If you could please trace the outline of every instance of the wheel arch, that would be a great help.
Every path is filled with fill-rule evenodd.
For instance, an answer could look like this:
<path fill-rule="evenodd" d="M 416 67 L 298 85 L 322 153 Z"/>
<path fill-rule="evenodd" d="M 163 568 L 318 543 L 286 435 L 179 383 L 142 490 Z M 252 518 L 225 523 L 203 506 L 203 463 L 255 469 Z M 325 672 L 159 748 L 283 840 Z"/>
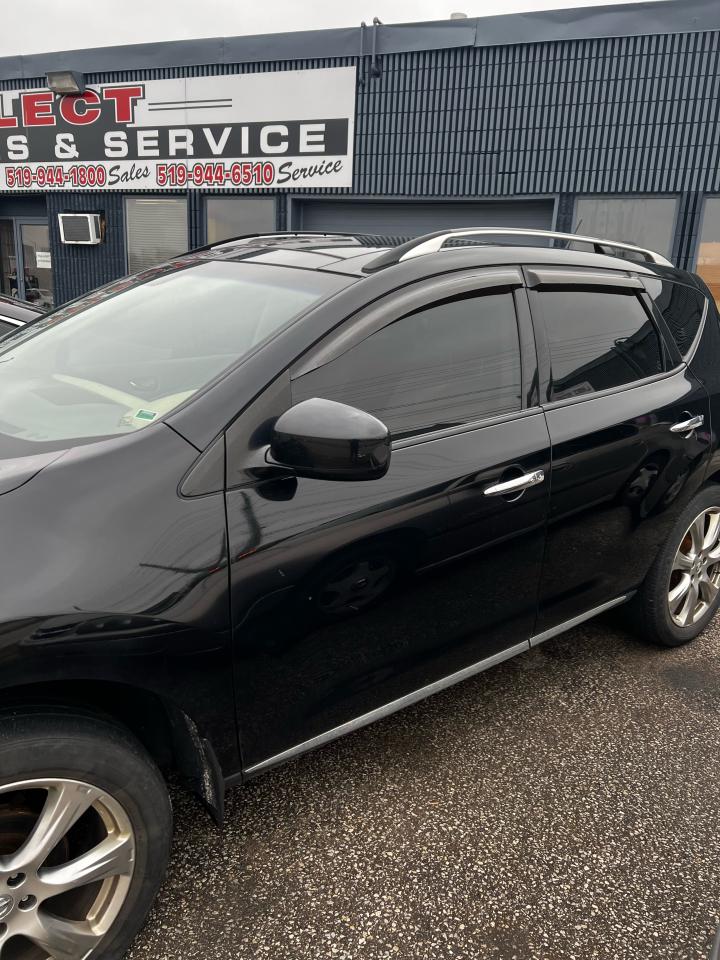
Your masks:
<path fill-rule="evenodd" d="M 720 468 L 713 473 L 709 474 L 705 479 L 703 484 L 703 488 L 713 485 L 720 485 Z"/>
<path fill-rule="evenodd" d="M 200 798 L 218 824 L 222 823 L 224 811 L 224 778 L 211 743 L 202 736 L 192 718 L 171 702 L 150 691 L 120 682 L 93 680 L 40 681 L 3 690 L 1 714 L 22 711 L 76 714 L 108 720 L 130 731 L 148 752 L 166 779 L 176 773 L 188 788 Z"/>

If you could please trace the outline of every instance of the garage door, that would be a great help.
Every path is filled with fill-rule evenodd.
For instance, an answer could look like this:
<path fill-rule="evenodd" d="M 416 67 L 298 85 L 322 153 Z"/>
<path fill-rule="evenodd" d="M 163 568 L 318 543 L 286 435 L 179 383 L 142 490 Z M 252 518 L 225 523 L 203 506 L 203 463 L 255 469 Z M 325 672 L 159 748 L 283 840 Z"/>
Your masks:
<path fill-rule="evenodd" d="M 551 229 L 553 220 L 553 201 L 538 200 L 502 202 L 403 202 L 295 200 L 293 204 L 293 229 L 335 232 L 358 232 L 392 238 L 405 239 L 445 228 L 468 226 L 519 227 Z"/>

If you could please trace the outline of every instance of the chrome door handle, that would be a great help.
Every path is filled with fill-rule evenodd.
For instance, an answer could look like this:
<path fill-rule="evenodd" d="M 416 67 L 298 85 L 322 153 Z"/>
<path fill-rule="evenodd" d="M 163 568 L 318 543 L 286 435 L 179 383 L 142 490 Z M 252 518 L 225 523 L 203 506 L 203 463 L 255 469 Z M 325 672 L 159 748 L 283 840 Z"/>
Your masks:
<path fill-rule="evenodd" d="M 485 496 L 506 495 L 520 492 L 529 487 L 541 484 L 544 480 L 544 470 L 538 470 L 533 472 L 502 482 L 491 485 L 485 488 L 483 492 Z"/>
<path fill-rule="evenodd" d="M 670 427 L 671 432 L 682 435 L 691 433 L 694 430 L 703 426 L 704 422 L 704 415 L 696 415 L 687 420 L 675 424 Z"/>

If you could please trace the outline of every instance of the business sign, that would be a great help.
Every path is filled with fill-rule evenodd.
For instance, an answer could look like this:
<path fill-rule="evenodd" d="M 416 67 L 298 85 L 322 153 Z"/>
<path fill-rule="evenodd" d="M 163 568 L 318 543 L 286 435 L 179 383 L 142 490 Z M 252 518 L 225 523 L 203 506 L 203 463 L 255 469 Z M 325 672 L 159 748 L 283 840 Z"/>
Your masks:
<path fill-rule="evenodd" d="M 0 91 L 0 192 L 70 190 L 184 190 L 188 188 L 251 189 L 351 186 L 355 91 L 355 67 L 344 67 L 90 86 L 82 95 L 57 96 L 47 89 Z"/>

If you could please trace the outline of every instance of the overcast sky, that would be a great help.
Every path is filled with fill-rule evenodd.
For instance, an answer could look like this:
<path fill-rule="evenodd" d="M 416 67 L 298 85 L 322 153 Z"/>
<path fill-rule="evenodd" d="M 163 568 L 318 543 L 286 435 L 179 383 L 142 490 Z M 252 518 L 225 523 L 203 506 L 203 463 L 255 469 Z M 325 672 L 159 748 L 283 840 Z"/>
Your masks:
<path fill-rule="evenodd" d="M 267 0 L 260 2 L 253 0 L 0 0 L 0 56 L 163 40 L 239 35 L 359 25 L 362 20 L 369 22 L 377 15 L 385 24 L 447 18 L 454 11 L 480 16 L 520 11 L 601 5 L 624 0 Z"/>

